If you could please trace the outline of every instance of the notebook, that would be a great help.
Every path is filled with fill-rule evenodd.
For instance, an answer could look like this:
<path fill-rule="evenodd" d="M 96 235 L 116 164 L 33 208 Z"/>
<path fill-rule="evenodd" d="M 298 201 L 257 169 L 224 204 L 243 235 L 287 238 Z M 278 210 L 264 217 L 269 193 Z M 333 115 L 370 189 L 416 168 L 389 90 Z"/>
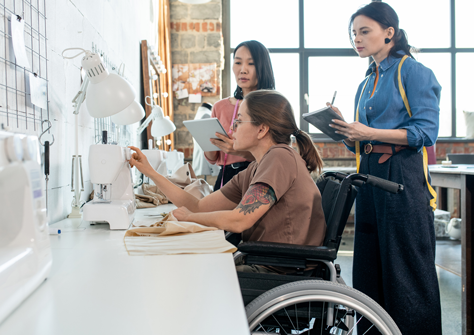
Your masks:
<path fill-rule="evenodd" d="M 347 138 L 346 136 L 336 133 L 335 134 L 336 129 L 329 126 L 329 124 L 333 124 L 332 119 L 338 119 L 344 121 L 342 117 L 338 114 L 330 107 L 326 107 L 310 113 L 303 114 L 303 119 L 313 125 L 325 134 L 331 138 L 336 141 L 341 141 Z"/>

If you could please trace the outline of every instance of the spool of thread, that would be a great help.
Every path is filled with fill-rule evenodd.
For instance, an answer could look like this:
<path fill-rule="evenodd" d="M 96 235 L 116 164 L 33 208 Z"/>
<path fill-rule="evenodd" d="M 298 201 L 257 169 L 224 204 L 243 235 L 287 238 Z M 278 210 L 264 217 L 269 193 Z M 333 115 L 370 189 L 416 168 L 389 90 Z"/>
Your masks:
<path fill-rule="evenodd" d="M 49 227 L 49 233 L 50 235 L 54 235 L 61 234 L 61 230 L 57 228 L 51 227 Z"/>

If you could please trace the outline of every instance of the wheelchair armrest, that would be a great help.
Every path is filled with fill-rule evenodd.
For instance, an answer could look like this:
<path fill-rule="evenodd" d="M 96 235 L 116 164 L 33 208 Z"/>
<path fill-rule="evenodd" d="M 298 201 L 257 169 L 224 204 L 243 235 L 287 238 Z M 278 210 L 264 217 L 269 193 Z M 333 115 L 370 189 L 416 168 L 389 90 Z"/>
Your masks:
<path fill-rule="evenodd" d="M 281 257 L 296 259 L 315 259 L 333 261 L 337 258 L 337 252 L 336 248 L 330 248 L 323 246 L 317 246 L 299 245 L 279 243 L 254 241 L 250 241 L 241 244 L 238 246 L 238 250 L 246 254 L 256 255 L 260 256 Z"/>

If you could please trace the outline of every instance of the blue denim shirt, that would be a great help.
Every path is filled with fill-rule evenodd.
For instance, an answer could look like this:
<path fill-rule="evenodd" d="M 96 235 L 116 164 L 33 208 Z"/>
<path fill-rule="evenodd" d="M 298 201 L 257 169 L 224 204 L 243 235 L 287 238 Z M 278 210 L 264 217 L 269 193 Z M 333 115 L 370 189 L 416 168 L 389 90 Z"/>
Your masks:
<path fill-rule="evenodd" d="M 441 88 L 433 72 L 428 68 L 410 57 L 404 61 L 401 71 L 402 83 L 404 87 L 412 113 L 412 118 L 408 113 L 400 94 L 398 86 L 398 66 L 401 59 L 390 56 L 380 62 L 378 83 L 374 94 L 370 97 L 373 89 L 376 75 L 376 65 L 374 61 L 366 73 L 370 78 L 360 100 L 359 109 L 359 122 L 372 128 L 383 129 L 407 129 L 408 146 L 422 150 L 423 146 L 431 146 L 435 143 L 438 136 L 439 124 L 439 105 Z M 359 86 L 355 99 L 354 116 L 356 114 L 359 97 L 366 80 L 366 78 Z M 347 146 L 350 151 L 355 152 L 355 147 Z M 374 144 L 382 144 L 382 142 L 370 141 Z M 362 146 L 369 141 L 363 141 Z"/>

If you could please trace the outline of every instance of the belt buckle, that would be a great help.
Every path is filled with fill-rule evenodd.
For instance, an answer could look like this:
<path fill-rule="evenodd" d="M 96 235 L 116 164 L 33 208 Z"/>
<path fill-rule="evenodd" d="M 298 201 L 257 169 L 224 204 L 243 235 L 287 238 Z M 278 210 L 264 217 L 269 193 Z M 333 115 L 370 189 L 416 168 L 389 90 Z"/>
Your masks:
<path fill-rule="evenodd" d="M 364 146 L 364 150 L 365 154 L 370 154 L 372 152 L 373 148 L 372 144 L 370 143 L 369 143 Z"/>

